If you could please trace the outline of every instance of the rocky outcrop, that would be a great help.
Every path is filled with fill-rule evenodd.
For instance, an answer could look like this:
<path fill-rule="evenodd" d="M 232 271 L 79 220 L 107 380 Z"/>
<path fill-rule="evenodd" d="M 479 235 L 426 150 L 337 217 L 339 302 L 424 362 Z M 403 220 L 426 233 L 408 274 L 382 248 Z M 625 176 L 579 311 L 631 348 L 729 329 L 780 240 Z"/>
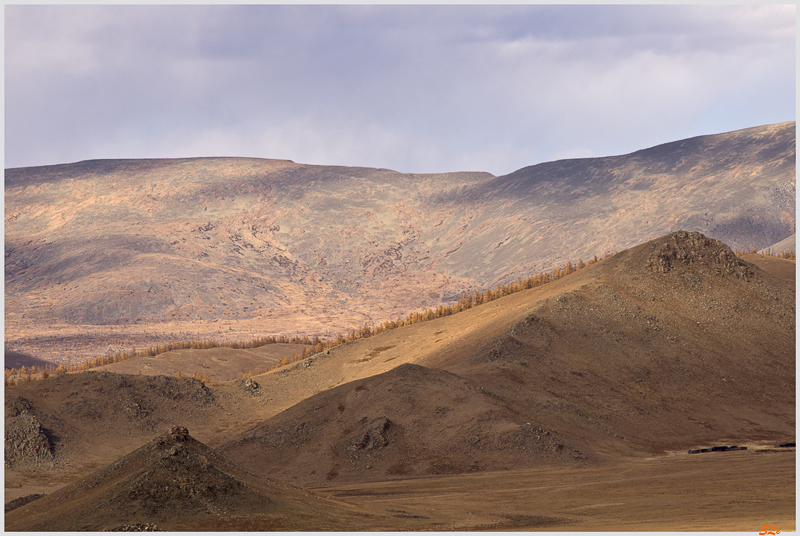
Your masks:
<path fill-rule="evenodd" d="M 681 230 L 667 236 L 658 242 L 656 248 L 649 257 L 646 268 L 655 272 L 666 273 L 681 268 L 704 268 L 712 270 L 721 275 L 730 275 L 748 280 L 752 275 L 752 271 L 745 262 L 738 258 L 728 246 L 717 240 L 709 238 L 698 232 L 688 232 Z"/>
<path fill-rule="evenodd" d="M 370 422 L 365 426 L 365 430 L 358 437 L 351 447 L 352 450 L 373 450 L 385 447 L 389 444 L 388 431 L 392 424 L 390 420 L 384 417 L 381 417 Z M 368 420 L 364 417 L 364 421 Z"/>
<path fill-rule="evenodd" d="M 254 379 L 250 378 L 246 378 L 242 379 L 235 380 L 235 384 L 242 388 L 245 391 L 252 395 L 258 394 L 260 389 L 260 385 Z"/>
<path fill-rule="evenodd" d="M 11 468 L 26 465 L 36 465 L 53 461 L 54 457 L 53 448 L 53 442 L 50 436 L 33 413 L 33 409 L 30 403 L 20 396 L 6 404 L 5 435 L 5 468 Z"/>

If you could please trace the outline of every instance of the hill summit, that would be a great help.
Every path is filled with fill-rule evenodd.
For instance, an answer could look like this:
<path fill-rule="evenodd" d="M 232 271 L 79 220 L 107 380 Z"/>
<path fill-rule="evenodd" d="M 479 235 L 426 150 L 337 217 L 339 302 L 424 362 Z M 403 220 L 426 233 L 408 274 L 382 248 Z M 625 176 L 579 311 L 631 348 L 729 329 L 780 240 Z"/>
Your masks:
<path fill-rule="evenodd" d="M 710 239 L 697 232 L 678 231 L 659 241 L 653 243 L 652 250 L 646 267 L 650 270 L 664 273 L 677 269 L 710 270 L 717 274 L 724 275 L 732 275 L 746 279 L 753 274 L 746 263 L 739 259 L 729 247 L 718 240 Z"/>

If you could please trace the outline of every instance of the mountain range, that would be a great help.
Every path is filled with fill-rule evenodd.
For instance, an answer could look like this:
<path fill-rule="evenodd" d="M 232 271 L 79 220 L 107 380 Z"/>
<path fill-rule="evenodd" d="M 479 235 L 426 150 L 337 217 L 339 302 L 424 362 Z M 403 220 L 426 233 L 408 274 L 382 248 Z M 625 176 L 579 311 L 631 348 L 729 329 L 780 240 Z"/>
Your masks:
<path fill-rule="evenodd" d="M 148 160 L 98 160 L 59 165 L 5 170 L 5 328 L 10 349 L 55 362 L 70 363 L 105 352 L 110 345 L 145 346 L 168 337 L 242 339 L 268 334 L 330 335 L 453 301 L 462 295 L 575 262 L 619 251 L 676 230 L 699 231 L 735 249 L 767 248 L 795 234 L 795 122 L 789 122 L 673 142 L 622 156 L 555 161 L 527 167 L 499 178 L 483 171 L 412 175 L 384 169 L 307 165 L 284 160 L 237 158 L 195 158 Z"/>

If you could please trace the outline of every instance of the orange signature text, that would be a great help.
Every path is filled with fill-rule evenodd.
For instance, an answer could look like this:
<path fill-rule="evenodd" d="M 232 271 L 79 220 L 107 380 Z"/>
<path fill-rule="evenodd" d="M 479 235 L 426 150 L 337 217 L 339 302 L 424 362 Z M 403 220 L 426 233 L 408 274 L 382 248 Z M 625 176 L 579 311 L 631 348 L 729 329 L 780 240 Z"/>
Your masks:
<path fill-rule="evenodd" d="M 769 535 L 775 535 L 780 534 L 780 529 L 779 531 L 776 524 L 771 530 L 769 526 L 764 526 L 761 528 L 762 532 L 758 532 L 760 536 Z"/>

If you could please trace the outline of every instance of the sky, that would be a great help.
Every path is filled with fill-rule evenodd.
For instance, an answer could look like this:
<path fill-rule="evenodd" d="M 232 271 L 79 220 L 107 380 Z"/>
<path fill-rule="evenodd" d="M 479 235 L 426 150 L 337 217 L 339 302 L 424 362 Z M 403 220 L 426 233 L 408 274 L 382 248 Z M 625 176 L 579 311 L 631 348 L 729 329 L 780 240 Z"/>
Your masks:
<path fill-rule="evenodd" d="M 500 176 L 532 164 L 561 159 L 618 155 L 685 138 L 795 120 L 796 90 L 796 7 L 789 5 L 391 5 L 87 5 L 4 5 L 4 168 L 49 165 L 90 159 L 231 156 L 289 159 L 299 163 L 377 167 L 412 173 L 486 171 Z"/>

